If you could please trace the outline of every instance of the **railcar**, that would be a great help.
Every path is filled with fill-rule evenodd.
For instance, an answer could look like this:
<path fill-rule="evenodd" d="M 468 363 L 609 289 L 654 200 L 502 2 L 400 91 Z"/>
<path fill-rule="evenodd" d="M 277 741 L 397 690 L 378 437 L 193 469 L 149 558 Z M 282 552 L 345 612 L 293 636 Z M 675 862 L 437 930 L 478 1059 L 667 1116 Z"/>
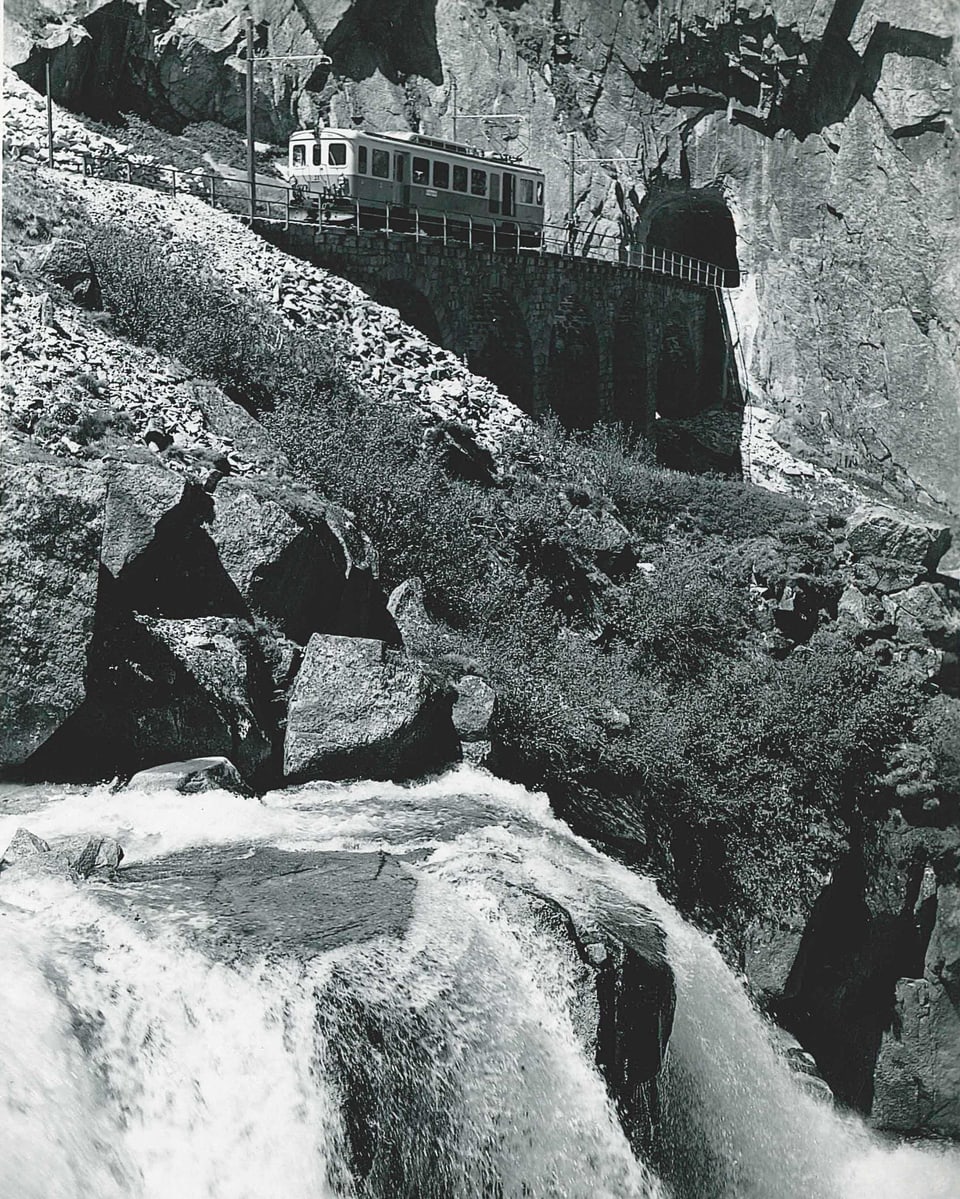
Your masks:
<path fill-rule="evenodd" d="M 538 246 L 544 219 L 544 174 L 536 168 L 487 154 L 468 146 L 411 132 L 376 133 L 329 128 L 294 132 L 289 141 L 289 173 L 296 200 L 309 213 L 333 224 L 386 228 L 398 232 L 467 239 L 480 244 Z"/>

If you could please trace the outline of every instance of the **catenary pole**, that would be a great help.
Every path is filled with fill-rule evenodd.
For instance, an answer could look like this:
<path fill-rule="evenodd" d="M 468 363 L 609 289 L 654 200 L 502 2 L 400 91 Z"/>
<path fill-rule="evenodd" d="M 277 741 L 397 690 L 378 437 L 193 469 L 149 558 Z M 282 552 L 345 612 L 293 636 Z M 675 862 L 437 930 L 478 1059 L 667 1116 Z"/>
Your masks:
<path fill-rule="evenodd" d="M 256 176 L 254 130 L 254 24 L 252 16 L 248 16 L 246 23 L 246 105 L 247 175 L 249 206 L 249 218 L 252 227 L 256 214 Z"/>
<path fill-rule="evenodd" d="M 46 119 L 47 127 L 47 150 L 48 166 L 54 167 L 53 120 L 51 82 L 51 52 L 48 48 L 46 53 L 45 64 Z"/>

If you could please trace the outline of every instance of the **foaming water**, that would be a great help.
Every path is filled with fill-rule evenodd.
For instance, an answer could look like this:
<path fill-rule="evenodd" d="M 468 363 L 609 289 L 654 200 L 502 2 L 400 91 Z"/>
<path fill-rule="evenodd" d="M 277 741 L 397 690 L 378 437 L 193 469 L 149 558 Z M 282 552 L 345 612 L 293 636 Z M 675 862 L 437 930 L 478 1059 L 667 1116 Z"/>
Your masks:
<path fill-rule="evenodd" d="M 960 1157 L 955 1149 L 885 1144 L 802 1089 L 772 1048 L 764 1025 L 710 940 L 684 922 L 648 881 L 611 862 L 551 816 L 545 798 L 465 768 L 415 788 L 379 783 L 308 786 L 248 801 L 222 792 L 185 796 L 70 789 L 44 794 L 38 807 L 18 793 L 16 814 L 0 816 L 0 849 L 21 823 L 47 839 L 94 830 L 118 837 L 131 863 L 199 847 L 236 845 L 239 857 L 259 845 L 288 849 L 383 851 L 405 855 L 418 883 L 406 932 L 303 957 L 262 949 L 247 957 L 212 960 L 187 934 L 181 912 L 145 922 L 106 885 L 0 879 L 0 952 L 5 965 L 0 1001 L 0 1138 L 0 1195 L 20 1198 L 265 1199 L 276 1195 L 382 1199 L 895 1199 L 954 1199 L 960 1192 Z M 577 1038 L 577 960 L 560 935 L 530 915 L 529 894 L 550 896 L 579 920 L 645 924 L 653 914 L 665 930 L 679 997 L 662 1084 L 662 1110 L 649 1162 L 632 1152 L 589 1053 Z"/>

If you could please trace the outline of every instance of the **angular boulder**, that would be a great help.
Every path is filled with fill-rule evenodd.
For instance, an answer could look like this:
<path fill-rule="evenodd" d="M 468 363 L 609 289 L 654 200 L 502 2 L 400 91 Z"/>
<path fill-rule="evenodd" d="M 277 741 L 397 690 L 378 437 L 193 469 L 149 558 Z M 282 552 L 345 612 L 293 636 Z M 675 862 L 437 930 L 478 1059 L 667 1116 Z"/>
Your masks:
<path fill-rule="evenodd" d="M 240 595 L 252 610 L 274 622 L 284 635 L 303 645 L 314 632 L 398 639 L 376 579 L 377 560 L 368 539 L 357 527 L 350 513 L 306 490 L 261 481 L 226 478 L 216 488 L 214 517 L 209 530 L 222 564 Z"/>
<path fill-rule="evenodd" d="M 101 558 L 103 565 L 115 579 L 144 552 L 154 539 L 161 520 L 176 508 L 183 498 L 185 487 L 183 477 L 152 463 L 113 462 L 108 464 L 106 476 L 106 513 Z"/>
<path fill-rule="evenodd" d="M 54 238 L 43 251 L 37 266 L 41 273 L 71 293 L 74 300 L 85 307 L 95 309 L 102 307 L 102 293 L 94 264 L 84 242 L 61 238 Z"/>
<path fill-rule="evenodd" d="M 290 694 L 284 748 L 283 772 L 289 781 L 362 777 L 401 779 L 415 777 L 439 768 L 458 757 L 458 745 L 451 718 L 451 697 L 439 689 L 414 662 L 377 640 L 315 634 L 306 647 L 303 662 Z"/>
<path fill-rule="evenodd" d="M 182 794 L 193 794 L 220 789 L 241 793 L 247 790 L 243 780 L 236 768 L 225 756 L 195 757 L 186 761 L 169 762 L 139 771 L 126 784 L 126 790 L 147 793 L 170 790 Z"/>
<path fill-rule="evenodd" d="M 452 711 L 453 724 L 461 740 L 471 742 L 487 739 L 489 724 L 493 716 L 496 700 L 496 694 L 493 688 L 481 677 L 474 675 L 464 675 L 455 683 L 456 695 Z"/>
<path fill-rule="evenodd" d="M 59 858 L 65 861 L 71 871 L 81 878 L 97 877 L 104 878 L 111 878 L 115 875 L 124 856 L 122 848 L 114 837 L 96 834 L 89 836 L 80 836 L 57 842 L 52 848 Z"/>
<path fill-rule="evenodd" d="M 105 628 L 92 656 L 87 698 L 81 709 L 29 763 L 30 773 L 38 777 L 90 779 L 134 773 L 146 761 L 179 760 L 208 755 L 228 757 L 248 780 L 256 780 L 269 775 L 274 736 L 273 683 L 259 644 L 250 627 L 231 618 L 209 617 L 186 620 L 166 620 L 137 615 Z"/>
<path fill-rule="evenodd" d="M 847 539 L 851 550 L 857 557 L 871 556 L 901 561 L 922 571 L 933 571 L 951 544 L 951 533 L 948 525 L 926 520 L 880 505 L 860 509 L 848 519 Z"/>
<path fill-rule="evenodd" d="M 791 986 L 791 977 L 797 965 L 805 924 L 802 917 L 767 919 L 754 923 L 747 929 L 744 950 L 744 970 L 752 990 L 761 1001 L 768 1003 L 777 1001 L 795 993 L 796 985 Z"/>
<path fill-rule="evenodd" d="M 5 866 L 11 866 L 49 852 L 50 846 L 46 841 L 32 833 L 26 828 L 20 827 L 15 830 L 14 835 L 4 852 L 0 861 Z"/>
<path fill-rule="evenodd" d="M 93 635 L 104 512 L 105 485 L 101 471 L 50 458 L 21 462 L 6 459 L 0 474 L 0 673 L 0 767 L 21 766 L 82 705 L 86 692 L 87 653 Z"/>
<path fill-rule="evenodd" d="M 419 577 L 414 576 L 399 584 L 391 593 L 387 602 L 387 609 L 399 630 L 404 647 L 414 653 L 427 652 L 435 640 L 435 626 L 426 610 L 423 583 Z"/>

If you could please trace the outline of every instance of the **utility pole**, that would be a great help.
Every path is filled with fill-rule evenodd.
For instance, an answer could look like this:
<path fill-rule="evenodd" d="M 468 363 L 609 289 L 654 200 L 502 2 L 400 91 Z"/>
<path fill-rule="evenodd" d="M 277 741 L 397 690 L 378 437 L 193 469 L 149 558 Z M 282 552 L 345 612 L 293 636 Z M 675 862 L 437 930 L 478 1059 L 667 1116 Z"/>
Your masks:
<path fill-rule="evenodd" d="M 571 131 L 568 135 L 569 165 L 569 220 L 571 227 L 575 224 L 575 170 L 576 164 L 575 133 Z"/>
<path fill-rule="evenodd" d="M 256 215 L 256 175 L 254 129 L 254 24 L 252 16 L 248 16 L 246 23 L 246 108 L 247 174 L 249 209 L 249 218 L 252 228 Z"/>
<path fill-rule="evenodd" d="M 46 50 L 45 65 L 46 118 L 47 130 L 48 166 L 52 168 L 54 164 L 53 123 L 51 80 L 51 50 Z"/>
<path fill-rule="evenodd" d="M 458 91 L 458 84 L 454 77 L 451 81 L 451 97 L 452 119 L 452 138 L 455 143 L 457 139 L 457 125 L 458 115 L 457 111 Z"/>

